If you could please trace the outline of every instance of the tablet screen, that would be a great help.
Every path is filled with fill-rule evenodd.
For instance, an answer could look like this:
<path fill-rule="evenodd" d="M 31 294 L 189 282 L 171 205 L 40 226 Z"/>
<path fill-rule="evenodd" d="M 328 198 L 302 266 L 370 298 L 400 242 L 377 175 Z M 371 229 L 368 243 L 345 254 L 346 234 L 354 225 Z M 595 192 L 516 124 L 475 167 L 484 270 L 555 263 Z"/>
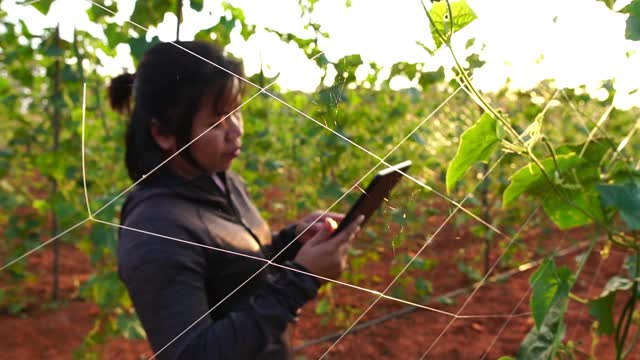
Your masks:
<path fill-rule="evenodd" d="M 334 233 L 336 234 L 345 228 L 355 219 L 362 214 L 365 218 L 362 224 L 366 223 L 371 215 L 378 209 L 384 200 L 387 199 L 391 190 L 399 181 L 403 176 L 399 171 L 405 172 L 411 165 L 411 161 L 406 161 L 385 169 L 379 172 L 351 208 Z"/>

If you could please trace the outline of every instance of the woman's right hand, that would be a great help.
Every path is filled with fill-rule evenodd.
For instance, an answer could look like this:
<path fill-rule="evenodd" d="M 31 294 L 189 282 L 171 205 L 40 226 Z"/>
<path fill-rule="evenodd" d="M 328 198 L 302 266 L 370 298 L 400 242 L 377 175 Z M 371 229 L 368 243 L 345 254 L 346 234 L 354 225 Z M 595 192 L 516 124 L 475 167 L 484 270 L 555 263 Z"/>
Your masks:
<path fill-rule="evenodd" d="M 351 241 L 360 230 L 360 224 L 364 221 L 364 216 L 360 216 L 346 228 L 338 234 L 332 237 L 333 232 L 335 229 L 335 223 L 330 219 L 324 219 L 323 228 L 301 247 L 294 261 L 306 268 L 312 273 L 322 277 L 335 279 L 339 277 L 346 265 L 346 261 L 347 251 Z M 325 282 L 319 278 L 321 283 Z"/>

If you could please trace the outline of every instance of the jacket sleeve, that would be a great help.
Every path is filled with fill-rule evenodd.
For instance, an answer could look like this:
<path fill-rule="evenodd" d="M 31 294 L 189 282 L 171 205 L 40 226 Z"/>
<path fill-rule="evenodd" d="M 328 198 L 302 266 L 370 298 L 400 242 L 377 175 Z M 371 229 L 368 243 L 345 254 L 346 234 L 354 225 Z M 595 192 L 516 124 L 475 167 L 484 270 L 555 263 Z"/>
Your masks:
<path fill-rule="evenodd" d="M 305 303 L 316 296 L 319 283 L 312 277 L 292 271 L 280 271 L 255 293 L 247 304 L 241 304 L 226 316 L 214 321 L 210 316 L 205 287 L 208 269 L 204 252 L 212 250 L 130 230 L 121 229 L 118 253 L 119 259 L 119 274 L 126 286 L 153 350 L 158 359 L 255 359 L 269 349 L 272 339 L 280 338 L 288 323 L 294 320 L 298 310 Z M 155 222 L 153 232 L 180 239 L 193 239 L 187 228 L 181 229 L 174 224 Z M 143 224 L 129 224 L 133 228 L 139 229 Z M 294 263 L 287 263 L 292 267 L 304 268 Z"/>
<path fill-rule="evenodd" d="M 296 240 L 296 225 L 293 224 L 286 227 L 279 232 L 272 234 L 272 243 L 264 247 L 265 251 L 267 254 L 267 258 L 272 258 L 284 249 L 284 250 L 274 261 L 281 264 L 285 262 L 293 260 L 302 246 L 302 244 Z"/>

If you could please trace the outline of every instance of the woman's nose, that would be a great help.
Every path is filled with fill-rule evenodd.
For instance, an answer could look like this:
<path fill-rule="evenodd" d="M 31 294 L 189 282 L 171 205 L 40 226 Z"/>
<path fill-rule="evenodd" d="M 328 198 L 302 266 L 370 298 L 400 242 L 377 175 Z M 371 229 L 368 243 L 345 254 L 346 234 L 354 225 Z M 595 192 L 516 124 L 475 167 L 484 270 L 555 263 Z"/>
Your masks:
<path fill-rule="evenodd" d="M 237 111 L 229 116 L 228 120 L 230 120 L 228 123 L 227 133 L 230 138 L 234 139 L 240 137 L 244 134 L 242 114 Z"/>

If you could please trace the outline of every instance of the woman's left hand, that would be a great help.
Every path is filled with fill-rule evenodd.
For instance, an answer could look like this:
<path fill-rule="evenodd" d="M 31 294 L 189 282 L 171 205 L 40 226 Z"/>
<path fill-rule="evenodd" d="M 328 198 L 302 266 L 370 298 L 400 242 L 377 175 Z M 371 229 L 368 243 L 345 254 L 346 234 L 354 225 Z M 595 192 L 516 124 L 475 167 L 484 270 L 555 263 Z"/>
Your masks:
<path fill-rule="evenodd" d="M 314 212 L 304 217 L 296 223 L 296 236 L 300 235 L 303 231 L 305 232 L 301 236 L 297 238 L 297 241 L 304 244 L 309 240 L 317 233 L 321 230 L 325 221 L 324 218 L 329 218 L 333 220 L 337 223 L 341 222 L 345 215 L 340 213 L 328 212 L 322 216 L 323 211 L 314 211 Z"/>

